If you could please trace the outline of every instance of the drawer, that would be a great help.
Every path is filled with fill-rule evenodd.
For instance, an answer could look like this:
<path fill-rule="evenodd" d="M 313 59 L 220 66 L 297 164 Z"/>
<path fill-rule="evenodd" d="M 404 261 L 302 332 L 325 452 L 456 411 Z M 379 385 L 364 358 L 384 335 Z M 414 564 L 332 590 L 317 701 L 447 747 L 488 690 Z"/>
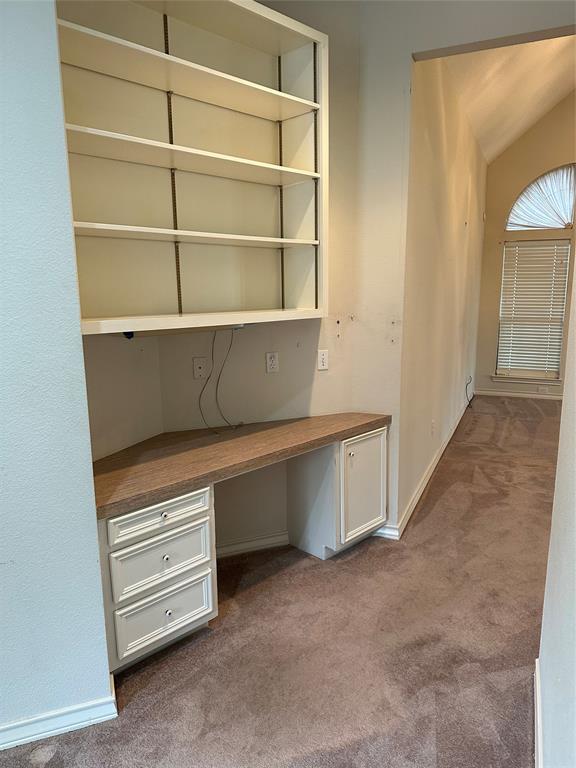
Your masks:
<path fill-rule="evenodd" d="M 175 577 L 184 575 L 193 568 L 209 563 L 211 556 L 211 517 L 205 516 L 186 525 L 175 528 L 131 546 L 113 552 L 109 556 L 112 593 L 114 601 L 118 602 L 139 597 L 141 593 L 153 587 L 161 588 L 162 584 Z"/>
<path fill-rule="evenodd" d="M 128 606 L 114 612 L 118 658 L 122 660 L 133 654 L 140 653 L 149 647 L 187 627 L 191 629 L 198 623 L 205 623 L 213 610 L 212 577 L 212 570 L 208 568 L 200 573 Z"/>
<path fill-rule="evenodd" d="M 206 488 L 147 507 L 109 520 L 107 525 L 109 546 L 113 547 L 119 544 L 129 543 L 145 536 L 155 534 L 169 527 L 186 522 L 198 514 L 210 510 L 211 504 L 211 488 Z"/>

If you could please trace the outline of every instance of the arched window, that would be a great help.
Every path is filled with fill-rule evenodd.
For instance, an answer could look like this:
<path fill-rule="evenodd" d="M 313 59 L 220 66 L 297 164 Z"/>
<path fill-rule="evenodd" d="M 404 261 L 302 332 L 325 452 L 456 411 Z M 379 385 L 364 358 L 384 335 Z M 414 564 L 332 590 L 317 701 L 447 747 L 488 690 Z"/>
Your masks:
<path fill-rule="evenodd" d="M 558 234 L 529 240 L 525 236 L 515 237 L 504 242 L 496 376 L 514 377 L 525 380 L 560 379 L 562 352 L 565 335 L 565 317 L 570 261 L 571 241 L 569 237 L 558 239 Z M 507 231 L 552 230 L 571 229 L 574 224 L 576 189 L 576 164 L 570 164 L 544 174 L 531 183 L 518 197 L 509 215 L 506 227 Z"/>
<path fill-rule="evenodd" d="M 535 180 L 520 194 L 512 208 L 507 221 L 506 230 L 558 229 L 571 228 L 574 223 L 574 215 L 576 191 L 576 164 L 570 164 L 546 173 Z"/>

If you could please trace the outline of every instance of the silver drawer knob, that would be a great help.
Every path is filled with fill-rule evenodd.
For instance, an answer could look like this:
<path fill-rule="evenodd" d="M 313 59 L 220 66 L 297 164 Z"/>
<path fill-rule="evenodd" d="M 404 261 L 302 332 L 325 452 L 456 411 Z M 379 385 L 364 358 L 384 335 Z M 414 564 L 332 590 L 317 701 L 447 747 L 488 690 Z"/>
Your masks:
<path fill-rule="evenodd" d="M 170 558 L 171 557 L 167 554 L 165 554 L 162 559 L 163 559 L 164 562 L 168 562 Z"/>
<path fill-rule="evenodd" d="M 168 512 L 162 512 L 161 515 L 162 519 L 167 519 L 168 517 Z"/>
<path fill-rule="evenodd" d="M 166 617 L 171 617 L 173 612 L 172 611 L 171 609 L 167 609 L 165 612 Z"/>
<path fill-rule="evenodd" d="M 348 457 L 354 457 L 354 455 L 355 455 L 353 451 L 350 451 L 348 455 L 350 456 Z"/>

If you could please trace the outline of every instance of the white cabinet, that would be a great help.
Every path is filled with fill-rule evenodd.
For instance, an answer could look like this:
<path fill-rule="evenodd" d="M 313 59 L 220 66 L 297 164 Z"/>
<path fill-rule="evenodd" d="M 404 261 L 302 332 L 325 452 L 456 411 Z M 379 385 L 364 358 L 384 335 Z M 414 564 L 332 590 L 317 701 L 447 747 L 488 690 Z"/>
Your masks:
<path fill-rule="evenodd" d="M 380 430 L 344 441 L 341 445 L 341 497 L 340 502 L 341 516 L 340 543 L 345 544 L 356 539 L 382 525 L 386 518 L 386 431 Z"/>
<path fill-rule="evenodd" d="M 385 522 L 387 506 L 387 427 L 290 459 L 287 471 L 289 540 L 292 545 L 324 560 L 375 531 Z"/>
<path fill-rule="evenodd" d="M 116 671 L 172 642 L 181 636 L 204 626 L 218 614 L 213 497 L 213 488 L 207 487 L 163 502 L 109 519 L 99 519 L 99 535 L 106 625 L 110 670 Z"/>

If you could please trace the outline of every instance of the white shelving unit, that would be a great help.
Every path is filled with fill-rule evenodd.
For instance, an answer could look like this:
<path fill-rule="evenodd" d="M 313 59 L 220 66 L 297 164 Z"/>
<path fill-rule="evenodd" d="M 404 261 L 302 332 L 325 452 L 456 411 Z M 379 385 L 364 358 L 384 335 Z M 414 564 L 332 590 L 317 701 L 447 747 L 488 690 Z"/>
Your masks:
<path fill-rule="evenodd" d="M 59 30 L 83 330 L 85 334 L 150 331 L 312 318 L 325 316 L 327 287 L 327 36 L 249 0 L 154 2 L 64 0 L 58 3 Z"/>

